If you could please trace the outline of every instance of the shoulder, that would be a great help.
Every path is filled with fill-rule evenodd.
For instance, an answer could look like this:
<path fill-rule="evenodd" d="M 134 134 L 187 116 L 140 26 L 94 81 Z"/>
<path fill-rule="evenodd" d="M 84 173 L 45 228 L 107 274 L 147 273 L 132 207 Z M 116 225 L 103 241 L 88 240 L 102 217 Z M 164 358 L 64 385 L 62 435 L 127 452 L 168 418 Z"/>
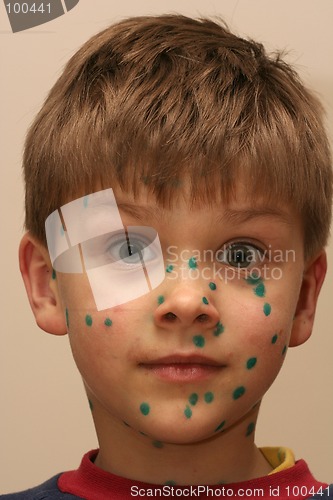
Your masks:
<path fill-rule="evenodd" d="M 58 485 L 58 479 L 61 474 L 58 474 L 37 487 L 32 488 L 21 492 L 2 495 L 0 495 L 0 500 L 47 500 L 51 499 L 58 500 L 70 500 L 79 499 L 80 497 L 75 496 L 68 493 L 63 493 L 59 490 Z"/>
<path fill-rule="evenodd" d="M 320 489 L 315 495 L 310 498 L 310 500 L 319 499 L 323 500 L 326 498 L 331 499 L 329 498 L 333 499 L 333 482 L 332 484 L 325 488 Z"/>

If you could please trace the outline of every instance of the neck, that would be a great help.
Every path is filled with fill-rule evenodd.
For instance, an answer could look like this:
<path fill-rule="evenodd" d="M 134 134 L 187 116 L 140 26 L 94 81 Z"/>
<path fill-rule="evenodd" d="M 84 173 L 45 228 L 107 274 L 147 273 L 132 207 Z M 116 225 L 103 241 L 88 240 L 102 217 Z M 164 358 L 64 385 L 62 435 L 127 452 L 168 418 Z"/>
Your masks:
<path fill-rule="evenodd" d="M 266 475 L 273 469 L 268 463 L 254 443 L 254 432 L 244 433 L 250 423 L 256 422 L 259 407 L 257 407 L 232 426 L 212 437 L 196 443 L 186 444 L 175 444 L 161 443 L 141 434 L 118 420 L 110 422 L 110 418 L 100 409 L 95 408 L 93 414 L 100 446 L 100 450 L 95 462 L 97 466 L 116 475 L 147 483 L 164 484 L 170 482 L 180 485 L 211 484 L 228 483 L 247 480 Z"/>

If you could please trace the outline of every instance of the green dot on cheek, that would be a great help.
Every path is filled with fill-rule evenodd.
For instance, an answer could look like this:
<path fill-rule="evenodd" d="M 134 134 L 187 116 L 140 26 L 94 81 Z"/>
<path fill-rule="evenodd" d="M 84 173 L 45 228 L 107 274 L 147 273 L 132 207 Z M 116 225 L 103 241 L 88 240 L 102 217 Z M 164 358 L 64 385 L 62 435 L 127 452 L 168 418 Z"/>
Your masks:
<path fill-rule="evenodd" d="M 263 311 L 265 315 L 265 316 L 269 316 L 271 312 L 271 305 L 267 303 L 265 303 L 263 307 Z"/>
<path fill-rule="evenodd" d="M 198 268 L 197 267 L 196 257 L 195 259 L 195 257 L 191 257 L 188 262 L 188 264 L 189 268 L 194 269 Z"/>
<path fill-rule="evenodd" d="M 277 342 L 278 336 L 276 333 L 272 338 L 271 341 L 272 344 L 275 344 Z"/>
<path fill-rule="evenodd" d="M 256 364 L 257 360 L 257 358 L 253 357 L 248 359 L 246 365 L 247 369 L 249 369 L 249 370 L 253 368 Z"/>
<path fill-rule="evenodd" d="M 91 325 L 92 327 L 93 320 L 91 316 L 87 314 L 85 318 L 86 325 L 90 327 Z"/>
<path fill-rule="evenodd" d="M 201 335 L 197 335 L 193 337 L 193 342 L 196 346 L 200 348 L 204 347 L 205 343 L 205 338 Z"/>
<path fill-rule="evenodd" d="M 210 282 L 209 284 L 209 288 L 212 290 L 216 290 L 217 287 L 215 283 L 214 282 Z"/>
<path fill-rule="evenodd" d="M 104 322 L 104 325 L 108 327 L 112 326 L 112 320 L 110 318 L 106 318 Z"/>
<path fill-rule="evenodd" d="M 233 393 L 233 399 L 236 400 L 240 398 L 240 397 L 244 395 L 245 391 L 245 387 L 244 386 L 240 386 L 236 388 Z"/>
<path fill-rule="evenodd" d="M 247 428 L 246 435 L 247 436 L 251 435 L 253 432 L 255 428 L 255 423 L 251 422 L 248 426 Z"/>
<path fill-rule="evenodd" d="M 261 281 L 254 289 L 254 293 L 259 297 L 264 297 L 265 295 L 265 287 L 263 283 Z"/>
<path fill-rule="evenodd" d="M 147 416 L 148 415 L 150 411 L 150 407 L 148 403 L 142 403 L 140 406 L 140 412 L 145 416 Z"/>

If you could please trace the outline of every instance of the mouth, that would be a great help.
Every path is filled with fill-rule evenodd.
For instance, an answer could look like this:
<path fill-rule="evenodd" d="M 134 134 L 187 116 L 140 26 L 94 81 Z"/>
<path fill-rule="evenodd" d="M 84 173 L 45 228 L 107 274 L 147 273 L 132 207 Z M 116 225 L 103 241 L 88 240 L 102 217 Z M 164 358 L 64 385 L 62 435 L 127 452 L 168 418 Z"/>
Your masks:
<path fill-rule="evenodd" d="M 172 355 L 141 363 L 139 365 L 147 374 L 169 382 L 191 382 L 204 380 L 210 378 L 215 375 L 220 374 L 222 370 L 227 366 L 222 363 L 214 359 L 196 355 Z"/>

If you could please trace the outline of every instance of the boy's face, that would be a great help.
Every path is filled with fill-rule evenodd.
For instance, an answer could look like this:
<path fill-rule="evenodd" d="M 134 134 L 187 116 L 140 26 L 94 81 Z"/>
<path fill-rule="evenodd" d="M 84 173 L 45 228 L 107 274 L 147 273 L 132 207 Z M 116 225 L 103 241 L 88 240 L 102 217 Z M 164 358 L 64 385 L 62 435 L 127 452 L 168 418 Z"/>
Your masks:
<path fill-rule="evenodd" d="M 134 200 L 130 194 L 114 191 L 124 226 L 150 226 L 157 231 L 163 252 L 166 279 L 151 292 L 117 306 L 97 311 L 87 275 L 58 273 L 56 278 L 74 357 L 82 376 L 92 403 L 109 423 L 127 425 L 159 442 L 188 443 L 208 438 L 241 420 L 263 396 L 280 370 L 290 338 L 304 270 L 303 241 L 300 221 L 289 206 L 268 206 L 263 202 L 249 203 L 241 189 L 232 203 L 190 208 L 186 196 L 180 198 L 172 210 L 159 209 L 149 195 L 143 194 Z M 109 246 L 111 258 L 122 259 L 129 249 L 125 241 L 115 240 Z M 139 230 L 133 237 L 132 248 L 145 246 Z M 155 256 L 142 249 L 144 261 L 154 260 Z M 125 275 L 123 286 L 127 287 Z"/>

